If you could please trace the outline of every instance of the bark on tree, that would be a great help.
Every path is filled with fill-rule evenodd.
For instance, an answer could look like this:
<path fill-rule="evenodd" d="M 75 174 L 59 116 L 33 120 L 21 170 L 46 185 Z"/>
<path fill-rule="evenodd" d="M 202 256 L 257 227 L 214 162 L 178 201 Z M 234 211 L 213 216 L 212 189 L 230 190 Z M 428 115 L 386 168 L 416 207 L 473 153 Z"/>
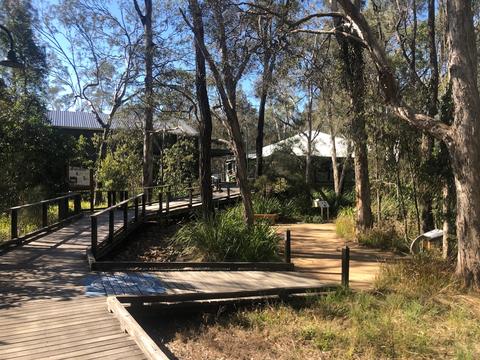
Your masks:
<path fill-rule="evenodd" d="M 212 186 L 211 177 L 211 149 L 212 121 L 207 89 L 206 74 L 206 69 L 205 58 L 196 40 L 194 40 L 194 44 L 196 60 L 196 76 L 195 80 L 197 101 L 200 114 L 200 159 L 199 164 L 200 186 L 200 191 L 202 203 L 202 215 L 205 220 L 211 218 L 213 211 Z M 201 9 L 198 4 L 197 0 L 189 0 L 190 12 L 192 16 L 192 24 L 196 35 L 200 42 L 204 42 L 204 29 Z"/>
<path fill-rule="evenodd" d="M 432 117 L 436 116 L 438 112 L 438 96 L 439 74 L 437 54 L 435 28 L 435 0 L 428 0 L 428 17 L 429 55 L 429 66 L 431 74 L 430 81 L 428 85 L 428 115 Z M 422 231 L 425 232 L 432 230 L 434 227 L 433 204 L 432 194 L 426 187 L 427 185 L 423 179 L 420 200 L 422 212 Z M 429 168 L 429 164 L 433 161 L 432 156 L 434 139 L 428 133 L 424 133 L 422 137 L 422 152 L 423 164 L 422 168 L 428 170 Z"/>
<path fill-rule="evenodd" d="M 340 46 L 341 57 L 344 64 L 344 71 L 351 100 L 353 109 L 353 115 L 351 123 L 351 137 L 353 142 L 355 155 L 354 161 L 355 179 L 356 209 L 356 232 L 360 233 L 370 229 L 373 225 L 373 218 L 371 208 L 371 197 L 368 164 L 368 156 L 365 111 L 365 88 L 363 48 L 358 41 L 347 39 L 342 36 L 337 36 L 337 40 Z M 339 19 L 334 20 L 337 27 L 341 26 Z M 336 11 L 336 3 L 332 0 L 332 8 Z M 356 0 L 356 5 L 359 9 L 360 2 Z"/>
<path fill-rule="evenodd" d="M 143 14 L 138 4 L 137 0 L 134 0 L 134 4 L 135 8 L 144 28 L 145 35 L 144 36 L 145 42 L 144 46 L 145 66 L 145 75 L 144 84 L 145 88 L 144 101 L 145 113 L 144 132 L 143 155 L 143 184 L 144 188 L 149 188 L 153 186 L 153 144 L 152 140 L 153 132 L 153 119 L 154 105 L 153 82 L 153 65 L 154 49 L 152 23 L 152 0 L 144 0 L 145 14 Z M 150 200 L 151 193 L 151 189 L 146 190 L 147 200 Z"/>
<path fill-rule="evenodd" d="M 262 83 L 257 126 L 256 147 L 256 171 L 255 175 L 257 178 L 263 174 L 263 154 L 264 134 L 265 114 L 266 102 L 271 79 L 273 72 L 275 64 L 275 54 L 272 54 L 271 49 L 266 48 L 263 57 L 263 66 Z"/>
<path fill-rule="evenodd" d="M 338 0 L 357 30 L 361 42 L 367 46 L 376 65 L 385 99 L 398 117 L 419 129 L 428 131 L 431 135 L 443 141 L 449 149 L 455 181 L 457 204 L 456 230 L 458 241 L 457 267 L 456 272 L 463 280 L 466 286 L 480 287 L 480 188 L 478 184 L 478 170 L 480 166 L 480 143 L 477 132 L 480 125 L 480 97 L 477 84 L 477 54 L 473 21 L 472 4 L 471 0 L 447 0 L 448 40 L 450 49 L 449 58 L 449 68 L 452 84 L 452 97 L 455 108 L 453 125 L 449 126 L 425 114 L 419 114 L 403 102 L 398 91 L 398 84 L 384 52 L 364 17 L 350 0 Z"/>
<path fill-rule="evenodd" d="M 252 50 L 245 50 L 241 62 L 237 68 L 233 70 L 230 56 L 230 52 L 234 50 L 229 47 L 225 20 L 223 14 L 223 7 L 227 5 L 220 1 L 211 3 L 213 12 L 214 24 L 221 55 L 220 64 L 217 64 L 206 46 L 204 41 L 198 37 L 193 26 L 182 11 L 182 15 L 185 21 L 194 33 L 195 39 L 207 62 L 214 78 L 228 126 L 228 130 L 233 144 L 233 150 L 237 166 L 237 177 L 244 208 L 244 218 L 247 225 L 252 227 L 254 222 L 253 207 L 250 189 L 248 182 L 248 175 L 245 149 L 237 113 L 237 84 L 250 60 L 252 54 Z"/>

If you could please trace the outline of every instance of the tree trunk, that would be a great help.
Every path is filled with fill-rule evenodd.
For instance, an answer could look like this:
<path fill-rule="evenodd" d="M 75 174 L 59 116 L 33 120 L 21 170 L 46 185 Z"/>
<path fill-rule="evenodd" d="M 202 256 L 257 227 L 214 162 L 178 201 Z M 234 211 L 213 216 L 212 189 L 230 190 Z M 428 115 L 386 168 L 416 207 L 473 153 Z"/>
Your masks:
<path fill-rule="evenodd" d="M 373 218 L 371 208 L 371 200 L 368 163 L 367 135 L 365 127 L 366 122 L 365 117 L 365 88 L 363 48 L 361 44 L 356 41 L 346 39 L 342 36 L 336 36 L 341 49 L 341 57 L 344 64 L 344 70 L 353 107 L 352 130 L 352 138 L 355 156 L 354 160 L 355 178 L 356 206 L 357 211 L 356 224 L 356 233 L 365 231 L 373 226 Z M 356 9 L 360 10 L 360 0 L 355 0 Z M 336 19 L 336 27 L 341 26 L 339 19 Z M 336 1 L 332 2 L 333 9 L 336 9 Z"/>
<path fill-rule="evenodd" d="M 331 154 L 332 167 L 333 175 L 333 179 L 334 189 L 336 197 L 340 197 L 340 179 L 338 166 L 337 155 L 336 150 L 335 137 L 332 132 L 332 128 L 331 131 L 331 141 L 332 145 Z"/>
<path fill-rule="evenodd" d="M 429 49 L 429 65 L 431 72 L 431 76 L 429 85 L 428 114 L 429 116 L 434 117 L 438 112 L 438 93 L 439 75 L 437 55 L 436 45 L 435 24 L 435 0 L 428 0 L 428 21 Z M 429 182 L 422 179 L 422 186 L 420 199 L 422 212 L 422 231 L 425 232 L 432 230 L 434 228 L 433 205 L 432 193 L 428 190 Z M 428 171 L 430 167 L 429 164 L 433 161 L 432 157 L 433 145 L 434 141 L 431 135 L 424 133 L 422 136 L 422 152 L 423 164 L 422 168 Z"/>
<path fill-rule="evenodd" d="M 480 188 L 478 184 L 478 169 L 480 169 L 480 142 L 478 138 L 478 130 L 480 126 L 480 98 L 477 85 L 477 60 L 476 39 L 473 23 L 472 4 L 470 0 L 447 0 L 447 9 L 449 28 L 448 39 L 450 44 L 449 67 L 452 83 L 452 95 L 455 106 L 454 113 L 454 122 L 452 130 L 452 137 L 453 143 L 449 146 L 454 174 L 457 197 L 457 227 L 458 251 L 457 274 L 461 276 L 467 286 L 480 287 Z"/>
<path fill-rule="evenodd" d="M 195 53 L 196 57 L 196 76 L 195 80 L 197 101 L 200 112 L 200 160 L 199 164 L 200 184 L 200 189 L 202 204 L 202 215 L 205 220 L 209 219 L 213 213 L 212 185 L 211 180 L 211 147 L 212 121 L 210 108 L 207 89 L 205 58 L 196 40 L 194 40 Z M 190 0 L 190 10 L 192 15 L 194 28 L 196 35 L 200 41 L 204 42 L 204 32 L 202 14 L 201 10 L 196 0 Z"/>
<path fill-rule="evenodd" d="M 275 55 L 272 56 L 270 50 L 266 49 L 264 54 L 263 67 L 262 84 L 257 127 L 256 146 L 256 170 L 255 177 L 257 178 L 263 175 L 263 154 L 264 134 L 265 114 L 266 102 L 268 94 L 268 91 L 275 62 Z"/>
<path fill-rule="evenodd" d="M 153 131 L 154 95 L 153 92 L 153 67 L 154 49 L 152 23 L 152 0 L 144 0 L 145 6 L 145 14 L 143 15 L 136 0 L 134 0 L 134 5 L 143 25 L 145 34 L 145 47 L 144 51 L 145 61 L 145 77 L 144 79 L 145 93 L 144 97 L 145 107 L 144 140 L 143 145 L 143 188 L 149 188 L 153 186 L 153 145 L 152 141 Z M 146 190 L 147 201 L 150 201 L 151 193 L 151 189 Z"/>
<path fill-rule="evenodd" d="M 251 197 L 250 189 L 248 183 L 248 177 L 246 157 L 246 153 L 244 148 L 244 144 L 236 112 L 232 112 L 226 117 L 230 116 L 229 120 L 231 137 L 234 145 L 234 151 L 237 167 L 237 180 L 240 190 L 244 207 L 244 219 L 248 227 L 253 226 L 254 222 L 252 198 Z"/>

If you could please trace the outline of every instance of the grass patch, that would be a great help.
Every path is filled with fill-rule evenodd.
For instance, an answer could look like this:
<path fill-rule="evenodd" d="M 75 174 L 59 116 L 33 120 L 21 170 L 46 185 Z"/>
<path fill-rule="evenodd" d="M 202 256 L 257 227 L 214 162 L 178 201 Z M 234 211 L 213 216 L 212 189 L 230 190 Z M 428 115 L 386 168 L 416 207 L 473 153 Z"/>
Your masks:
<path fill-rule="evenodd" d="M 335 223 L 335 227 L 337 235 L 338 235 L 346 240 L 351 241 L 355 239 L 355 209 L 350 207 L 346 208 L 342 208 L 338 213 Z"/>
<path fill-rule="evenodd" d="M 208 221 L 201 219 L 196 220 L 183 226 L 178 232 L 173 239 L 175 246 L 185 249 L 185 253 L 195 254 L 199 261 L 279 261 L 278 251 L 279 243 L 281 239 L 269 225 L 263 222 L 259 222 L 250 228 L 246 226 L 242 218 L 241 207 L 238 206 L 219 213 L 212 219 Z"/>
<path fill-rule="evenodd" d="M 230 313 L 212 317 L 200 316 L 184 323 L 177 323 L 174 333 L 166 345 L 181 359 L 192 359 L 346 359 L 480 359 L 480 298 L 478 294 L 462 292 L 452 274 L 452 265 L 434 257 L 422 256 L 412 260 L 386 265 L 381 269 L 374 292 L 353 293 L 343 290 L 321 297 L 315 298 L 306 305 L 296 306 L 286 303 L 269 305 L 253 309 L 241 309 Z"/>
<path fill-rule="evenodd" d="M 409 248 L 406 242 L 397 232 L 393 227 L 387 228 L 374 227 L 374 228 L 358 235 L 358 242 L 362 245 L 373 248 L 378 248 L 384 250 L 390 250 L 404 252 L 408 252 Z"/>

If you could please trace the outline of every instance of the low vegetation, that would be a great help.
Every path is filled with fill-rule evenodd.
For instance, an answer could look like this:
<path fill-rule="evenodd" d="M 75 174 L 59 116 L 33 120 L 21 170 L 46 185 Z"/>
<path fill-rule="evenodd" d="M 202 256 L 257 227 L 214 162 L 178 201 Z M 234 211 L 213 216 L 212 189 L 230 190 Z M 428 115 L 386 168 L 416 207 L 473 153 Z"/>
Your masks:
<path fill-rule="evenodd" d="M 411 260 L 385 265 L 382 269 L 372 292 L 355 293 L 343 290 L 313 299 L 307 305 L 295 306 L 286 303 L 266 306 L 252 310 L 244 309 L 217 317 L 200 316 L 196 319 L 181 323 L 176 320 L 177 331 L 167 345 L 180 359 L 216 359 L 220 358 L 237 359 L 442 359 L 477 359 L 480 355 L 480 346 L 478 342 L 480 335 L 480 299 L 479 295 L 461 291 L 452 275 L 451 264 L 433 256 L 421 256 Z"/>
<path fill-rule="evenodd" d="M 176 246 L 183 248 L 185 252 L 193 254 L 201 261 L 269 261 L 278 260 L 278 250 L 280 238 L 268 224 L 259 222 L 250 228 L 245 225 L 241 215 L 241 208 L 238 206 L 219 213 L 211 220 L 207 221 L 200 219 L 187 224 L 178 231 L 173 240 Z"/>

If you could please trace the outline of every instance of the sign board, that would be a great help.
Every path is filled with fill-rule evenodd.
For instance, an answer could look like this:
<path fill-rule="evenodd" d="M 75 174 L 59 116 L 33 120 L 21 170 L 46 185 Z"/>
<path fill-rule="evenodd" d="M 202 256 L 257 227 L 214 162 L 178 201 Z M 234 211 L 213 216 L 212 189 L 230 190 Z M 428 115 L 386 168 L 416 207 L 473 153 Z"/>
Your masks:
<path fill-rule="evenodd" d="M 73 187 L 89 187 L 90 185 L 90 170 L 85 168 L 69 166 L 68 171 L 69 184 Z"/>

